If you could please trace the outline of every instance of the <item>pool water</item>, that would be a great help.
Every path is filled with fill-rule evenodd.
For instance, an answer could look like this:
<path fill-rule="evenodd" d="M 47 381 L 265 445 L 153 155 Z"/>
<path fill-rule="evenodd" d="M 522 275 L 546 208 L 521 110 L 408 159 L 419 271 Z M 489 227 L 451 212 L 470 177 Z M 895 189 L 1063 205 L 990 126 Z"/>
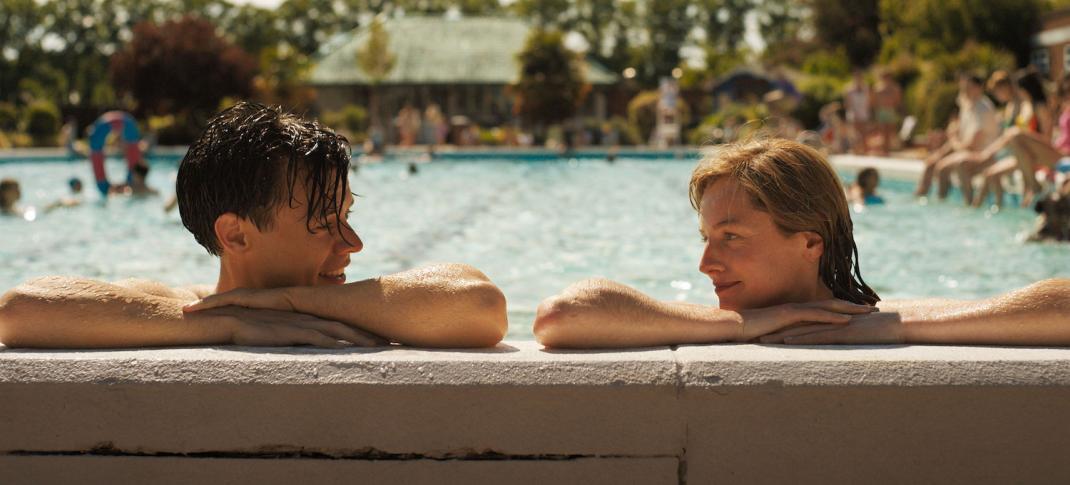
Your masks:
<path fill-rule="evenodd" d="M 716 303 L 710 283 L 697 269 L 701 248 L 695 215 L 687 199 L 687 185 L 694 162 L 678 160 L 560 161 L 523 162 L 488 159 L 420 165 L 420 174 L 410 176 L 404 163 L 385 163 L 363 167 L 350 178 L 358 197 L 350 221 L 366 243 L 347 271 L 350 281 L 434 262 L 464 262 L 480 268 L 503 289 L 509 301 L 510 339 L 529 339 L 536 306 L 541 299 L 584 277 L 601 276 L 624 282 L 661 299 Z M 199 246 L 182 226 L 177 211 L 163 212 L 163 198 L 101 200 L 92 187 L 88 163 L 50 162 L 0 162 L 0 178 L 15 177 L 22 183 L 23 205 L 42 207 L 66 194 L 66 179 L 78 175 L 86 185 L 87 205 L 38 214 L 34 221 L 0 217 L 0 290 L 32 277 L 54 274 L 76 275 L 108 280 L 139 276 L 175 285 L 215 282 L 219 263 Z M 1050 277 L 1070 277 L 1070 245 L 1025 243 L 1024 236 L 1033 225 L 1033 212 L 1014 208 L 994 214 L 963 208 L 956 203 L 920 205 L 910 197 L 911 183 L 885 180 L 879 190 L 889 203 L 854 213 L 863 277 L 885 299 L 921 297 L 975 298 L 989 296 Z M 167 196 L 172 195 L 177 166 L 174 159 L 155 160 L 148 181 Z M 110 174 L 124 173 L 120 161 L 109 161 Z"/>

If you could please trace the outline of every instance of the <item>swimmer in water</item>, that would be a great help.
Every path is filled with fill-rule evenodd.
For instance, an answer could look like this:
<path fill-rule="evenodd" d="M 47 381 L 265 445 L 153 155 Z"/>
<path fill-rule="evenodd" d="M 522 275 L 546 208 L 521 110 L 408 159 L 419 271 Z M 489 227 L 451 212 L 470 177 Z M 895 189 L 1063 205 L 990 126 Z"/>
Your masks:
<path fill-rule="evenodd" d="M 874 168 L 868 167 L 861 170 L 858 174 L 855 182 L 848 188 L 848 199 L 852 204 L 871 205 L 877 205 L 884 204 L 884 199 L 875 193 L 880 181 L 879 172 Z"/>
<path fill-rule="evenodd" d="M 19 207 L 17 203 L 21 197 L 21 193 L 20 186 L 17 180 L 9 178 L 0 180 L 0 215 L 23 217 L 25 210 Z"/>
<path fill-rule="evenodd" d="M 147 176 L 150 169 L 147 163 L 143 162 L 135 165 L 132 171 L 132 180 L 130 184 L 122 184 L 114 186 L 109 189 L 109 194 L 114 195 L 127 195 L 139 197 L 158 196 L 159 191 L 147 185 Z"/>
<path fill-rule="evenodd" d="M 71 192 L 70 196 L 63 197 L 45 207 L 44 210 L 46 213 L 59 208 L 67 208 L 79 206 L 83 203 L 82 194 L 83 185 L 80 179 L 76 177 L 73 177 L 68 180 L 68 185 Z"/>

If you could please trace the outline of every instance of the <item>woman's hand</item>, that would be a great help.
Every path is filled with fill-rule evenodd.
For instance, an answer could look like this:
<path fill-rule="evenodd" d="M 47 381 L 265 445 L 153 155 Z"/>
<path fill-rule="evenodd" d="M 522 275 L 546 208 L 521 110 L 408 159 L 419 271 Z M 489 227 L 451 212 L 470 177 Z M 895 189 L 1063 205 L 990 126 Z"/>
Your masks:
<path fill-rule="evenodd" d="M 868 315 L 876 311 L 876 307 L 852 303 L 844 300 L 831 299 L 816 302 L 784 304 L 766 308 L 740 311 L 743 323 L 738 341 L 747 341 L 801 326 L 805 328 L 820 324 L 823 329 L 845 326 L 854 317 L 860 315 Z"/>
<path fill-rule="evenodd" d="M 785 330 L 761 337 L 760 342 L 765 343 L 777 343 L 801 345 L 856 344 L 900 344 L 905 342 L 902 319 L 898 312 L 880 312 L 870 314 L 856 315 L 845 325 L 808 325 Z"/>

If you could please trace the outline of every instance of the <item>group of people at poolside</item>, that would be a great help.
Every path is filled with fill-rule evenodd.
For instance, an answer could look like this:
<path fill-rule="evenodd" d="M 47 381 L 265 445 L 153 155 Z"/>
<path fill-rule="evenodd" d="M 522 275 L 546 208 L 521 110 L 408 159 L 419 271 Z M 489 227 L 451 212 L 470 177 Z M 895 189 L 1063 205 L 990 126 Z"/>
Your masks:
<path fill-rule="evenodd" d="M 1004 180 L 1017 172 L 1022 182 L 1021 206 L 1032 206 L 1045 193 L 1044 184 L 1053 186 L 1052 195 L 1045 200 L 1070 197 L 1070 181 L 1054 188 L 1058 171 L 1070 171 L 1070 116 L 1070 76 L 1060 80 L 1053 97 L 1048 95 L 1041 77 L 1033 68 L 1027 68 L 1012 74 L 1002 71 L 993 72 L 987 82 L 974 75 L 961 75 L 957 105 L 946 131 L 948 141 L 925 160 L 925 169 L 914 195 L 928 196 L 935 179 L 938 199 L 946 199 L 955 178 L 965 203 L 976 208 L 987 204 L 991 195 L 993 206 L 1000 207 L 1004 204 Z M 1003 108 L 998 108 L 986 94 L 986 90 Z"/>
<path fill-rule="evenodd" d="M 505 296 L 481 271 L 464 264 L 439 264 L 347 284 L 344 270 L 363 243 L 346 218 L 354 201 L 348 182 L 350 152 L 346 139 L 318 123 L 253 103 L 241 103 L 215 116 L 180 164 L 176 190 L 182 222 L 207 251 L 221 259 L 216 285 L 173 288 L 149 280 L 125 280 L 113 283 L 73 277 L 44 277 L 23 283 L 0 297 L 0 342 L 9 347 L 84 348 L 230 344 L 263 346 L 304 344 L 328 347 L 393 343 L 427 347 L 486 347 L 501 341 L 507 328 Z M 537 340 L 548 347 L 595 348 L 722 342 L 756 342 L 799 344 L 872 343 L 918 343 L 1070 345 L 1070 279 L 1045 280 L 994 298 L 975 301 L 927 300 L 885 303 L 863 279 L 847 199 L 835 172 L 820 153 L 794 141 L 767 139 L 719 147 L 700 162 L 692 174 L 689 197 L 698 214 L 702 242 L 698 269 L 709 277 L 718 296 L 718 305 L 659 301 L 625 285 L 604 279 L 583 280 L 542 301 L 533 326 Z"/>
<path fill-rule="evenodd" d="M 888 155 L 898 142 L 898 132 L 902 119 L 903 91 L 890 71 L 880 70 L 875 74 L 876 80 L 872 87 L 867 81 L 864 70 L 856 70 L 850 83 L 843 94 L 842 100 L 823 106 L 819 114 L 821 125 L 817 132 L 821 144 L 833 153 L 866 153 L 869 149 L 871 140 L 877 140 L 876 152 L 881 155 Z"/>

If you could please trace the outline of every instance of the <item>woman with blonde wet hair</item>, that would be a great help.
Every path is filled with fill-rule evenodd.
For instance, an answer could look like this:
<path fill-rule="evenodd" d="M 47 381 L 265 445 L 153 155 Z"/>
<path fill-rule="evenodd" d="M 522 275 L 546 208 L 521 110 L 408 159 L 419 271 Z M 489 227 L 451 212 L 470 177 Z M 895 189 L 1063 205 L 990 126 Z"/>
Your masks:
<path fill-rule="evenodd" d="M 710 278 L 718 298 L 718 305 L 658 301 L 626 285 L 603 279 L 584 280 L 541 302 L 534 325 L 535 338 L 547 347 L 626 347 L 756 340 L 792 343 L 956 343 L 1040 345 L 1070 345 L 1070 280 L 1047 280 L 1004 295 L 977 301 L 926 300 L 884 303 L 863 280 L 847 200 L 837 174 L 821 154 L 806 146 L 789 140 L 759 139 L 743 143 L 719 147 L 701 160 L 692 175 L 689 191 L 692 204 L 698 212 L 703 245 L 698 269 Z"/>

